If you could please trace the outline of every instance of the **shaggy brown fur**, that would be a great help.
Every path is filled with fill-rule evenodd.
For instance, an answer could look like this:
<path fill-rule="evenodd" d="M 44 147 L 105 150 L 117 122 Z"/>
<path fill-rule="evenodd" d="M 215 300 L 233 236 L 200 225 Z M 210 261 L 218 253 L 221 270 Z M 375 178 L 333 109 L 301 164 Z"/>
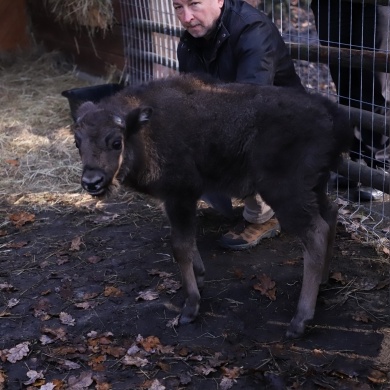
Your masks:
<path fill-rule="evenodd" d="M 297 337 L 303 334 L 307 321 L 313 319 L 320 282 L 326 280 L 335 233 L 337 207 L 329 202 L 326 193 L 326 186 L 331 168 L 335 170 L 341 152 L 347 150 L 352 137 L 352 130 L 346 117 L 335 105 L 325 98 L 286 88 L 233 84 L 210 84 L 189 76 L 178 76 L 126 89 L 118 94 L 98 104 L 87 102 L 80 107 L 74 135 L 83 163 L 82 186 L 93 195 L 103 195 L 116 181 L 162 200 L 172 227 L 171 237 L 174 255 L 180 267 L 187 298 L 181 314 L 181 324 L 193 321 L 198 313 L 200 297 L 199 289 L 203 287 L 204 267 L 195 242 L 195 220 L 197 200 L 206 192 L 220 192 L 239 198 L 258 192 L 274 210 L 282 228 L 299 236 L 304 246 L 304 272 L 302 288 L 297 310 L 287 331 L 288 337 Z"/>

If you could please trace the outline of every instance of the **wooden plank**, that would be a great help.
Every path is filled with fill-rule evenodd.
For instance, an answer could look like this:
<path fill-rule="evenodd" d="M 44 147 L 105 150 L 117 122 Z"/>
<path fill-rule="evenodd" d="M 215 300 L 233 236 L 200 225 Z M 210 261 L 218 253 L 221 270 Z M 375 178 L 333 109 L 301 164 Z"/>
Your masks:
<path fill-rule="evenodd" d="M 78 34 L 66 33 L 59 33 L 59 31 L 52 31 L 50 32 L 46 30 L 38 31 L 38 29 L 35 33 L 36 40 L 39 42 L 43 41 L 44 45 L 48 41 L 56 41 L 58 44 L 57 50 L 61 50 L 63 44 L 68 45 L 70 44 L 80 51 L 90 48 L 94 49 L 96 58 L 103 53 L 111 53 L 119 56 L 123 56 L 123 45 L 122 38 L 118 37 L 115 39 L 109 39 L 108 37 L 105 39 L 91 39 L 87 36 Z"/>
<path fill-rule="evenodd" d="M 27 47 L 30 43 L 29 37 L 27 33 L 27 24 L 26 5 L 25 0 L 0 0 L 0 50 L 7 51 Z"/>
<path fill-rule="evenodd" d="M 104 33 L 97 31 L 91 36 L 85 27 L 77 27 L 59 22 L 51 12 L 40 2 L 35 3 L 29 7 L 29 11 L 35 39 L 39 44 L 41 41 L 48 50 L 58 50 L 64 53 L 68 59 L 75 63 L 78 69 L 96 76 L 103 76 L 107 75 L 108 68 L 114 66 L 121 72 L 124 68 L 125 61 L 124 54 L 123 38 L 120 14 L 120 4 L 119 0 L 113 0 L 115 22 L 112 28 Z"/>
<path fill-rule="evenodd" d="M 68 26 L 54 22 L 53 20 L 47 20 L 45 16 L 40 14 L 38 15 L 31 16 L 34 30 L 34 34 L 38 40 L 43 40 L 43 43 L 52 36 L 55 36 L 59 43 L 62 41 L 69 42 L 77 42 L 80 47 L 87 47 L 91 46 L 95 47 L 97 51 L 105 51 L 114 53 L 118 55 L 123 55 L 123 41 L 122 28 L 118 25 L 114 25 L 112 29 L 108 31 L 104 34 L 100 32 L 95 33 L 91 38 L 86 29 L 82 27 L 80 30 L 76 30 Z"/>
<path fill-rule="evenodd" d="M 96 57 L 92 48 L 86 48 L 83 50 L 78 52 L 75 48 L 75 46 L 68 43 L 62 42 L 61 51 L 69 60 L 77 65 L 77 69 L 90 74 L 101 77 L 106 76 L 111 66 L 116 66 L 119 73 L 124 69 L 125 61 L 124 57 L 111 53 L 101 53 L 100 58 Z M 54 40 L 47 40 L 45 45 L 48 50 L 58 50 L 58 41 Z"/>
<path fill-rule="evenodd" d="M 121 9 L 120 0 L 112 0 L 113 12 L 114 19 L 114 23 L 122 24 L 121 23 Z"/>

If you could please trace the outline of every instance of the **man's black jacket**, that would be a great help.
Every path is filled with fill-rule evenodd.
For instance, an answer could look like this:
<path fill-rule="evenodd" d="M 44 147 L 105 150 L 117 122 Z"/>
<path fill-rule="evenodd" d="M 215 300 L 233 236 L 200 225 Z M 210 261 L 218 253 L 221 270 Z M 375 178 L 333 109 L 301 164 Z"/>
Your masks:
<path fill-rule="evenodd" d="M 193 73 L 206 73 L 224 82 L 235 82 L 251 83 L 263 85 L 296 86 L 302 87 L 299 76 L 295 72 L 294 65 L 279 31 L 266 14 L 260 12 L 243 1 L 225 0 L 221 16 L 214 36 L 207 41 L 203 38 L 194 38 L 185 30 L 177 49 L 180 72 Z"/>

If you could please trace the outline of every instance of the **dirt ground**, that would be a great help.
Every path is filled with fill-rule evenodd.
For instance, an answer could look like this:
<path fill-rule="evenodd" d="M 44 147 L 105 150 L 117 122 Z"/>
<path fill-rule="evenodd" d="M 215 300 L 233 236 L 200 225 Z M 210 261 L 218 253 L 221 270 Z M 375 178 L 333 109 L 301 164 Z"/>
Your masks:
<path fill-rule="evenodd" d="M 169 226 L 160 208 L 150 200 L 134 193 L 123 193 L 105 202 L 97 201 L 80 192 L 80 163 L 69 126 L 71 122 L 69 108 L 60 91 L 86 85 L 62 67 L 61 58 L 54 54 L 47 54 L 0 62 L 0 228 L 0 389 L 72 389 L 122 390 L 137 389 L 165 390 L 188 389 L 200 390 L 217 389 L 390 389 L 390 281 L 388 252 L 378 251 L 362 243 L 359 237 L 339 225 L 329 284 L 320 289 L 315 319 L 302 339 L 290 341 L 284 339 L 285 330 L 295 311 L 302 280 L 302 264 L 300 243 L 284 233 L 249 251 L 239 252 L 224 251 L 217 244 L 218 239 L 231 223 L 200 204 L 198 223 L 198 245 L 207 269 L 206 280 L 199 316 L 195 323 L 177 327 L 177 319 L 183 298 L 177 264 L 172 259 L 169 241 Z M 237 217 L 242 213 L 238 206 Z"/>
<path fill-rule="evenodd" d="M 223 251 L 217 244 L 218 237 L 232 223 L 199 204 L 198 245 L 207 269 L 206 282 L 199 316 L 195 323 L 177 327 L 177 318 L 183 299 L 178 268 L 171 256 L 168 224 L 158 205 L 138 194 L 124 193 L 108 201 L 97 201 L 84 194 L 31 196 L 23 195 L 11 197 L 0 205 L 1 226 L 0 235 L 0 389 L 172 389 L 390 389 L 390 356 L 389 263 L 371 247 L 362 244 L 339 226 L 329 284 L 321 288 L 315 318 L 302 340 L 285 340 L 284 333 L 296 307 L 302 279 L 301 247 L 296 239 L 283 233 L 279 237 L 267 240 L 252 250 L 240 252 Z"/>

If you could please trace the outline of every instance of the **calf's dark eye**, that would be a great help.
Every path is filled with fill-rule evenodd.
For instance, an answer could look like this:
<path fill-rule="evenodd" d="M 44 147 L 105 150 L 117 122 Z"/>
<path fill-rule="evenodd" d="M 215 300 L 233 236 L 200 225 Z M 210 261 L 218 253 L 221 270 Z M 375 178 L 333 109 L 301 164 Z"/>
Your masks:
<path fill-rule="evenodd" d="M 122 141 L 120 140 L 116 140 L 118 141 L 114 141 L 112 144 L 112 148 L 116 150 L 121 150 L 122 146 Z"/>

